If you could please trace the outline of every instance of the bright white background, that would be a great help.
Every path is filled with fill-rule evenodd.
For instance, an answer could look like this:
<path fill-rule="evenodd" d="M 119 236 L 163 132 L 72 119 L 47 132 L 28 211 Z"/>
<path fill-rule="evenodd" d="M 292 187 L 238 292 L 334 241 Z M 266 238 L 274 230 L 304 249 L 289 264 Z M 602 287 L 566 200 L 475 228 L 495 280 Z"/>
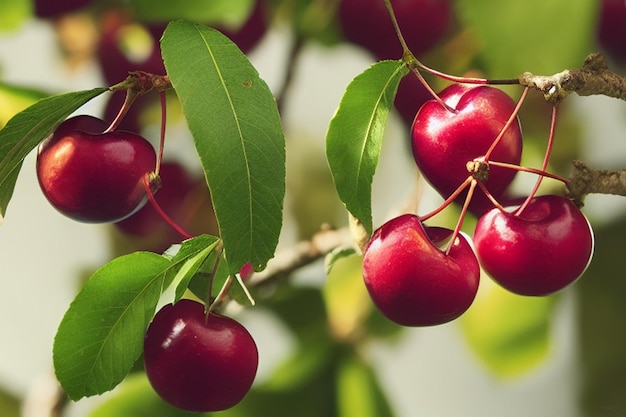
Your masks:
<path fill-rule="evenodd" d="M 103 264 L 110 256 L 104 227 L 76 223 L 56 213 L 42 197 L 35 175 L 33 155 L 26 159 L 5 223 L 0 228 L 0 383 L 22 396 L 36 380 L 50 371 L 52 340 L 60 319 L 76 291 L 79 273 Z M 573 296 L 566 296 L 559 308 L 554 325 L 555 346 L 548 363 L 525 377 L 509 382 L 501 382 L 491 376 L 471 357 L 454 323 L 434 328 L 409 330 L 403 343 L 392 346 L 376 346 L 371 351 L 381 377 L 400 417 L 496 416 L 519 417 L 577 416 L 576 332 L 571 317 L 577 303 Z M 322 149 L 326 127 L 348 82 L 370 64 L 369 58 L 359 51 L 346 47 L 327 49 L 310 45 L 303 55 L 290 98 L 285 128 L 287 132 L 307 132 L 306 136 L 320 139 L 314 144 Z M 86 89 L 103 85 L 95 64 L 71 72 L 61 64 L 51 28 L 43 22 L 31 22 L 14 34 L 0 36 L 0 76 L 3 81 L 39 87 L 58 92 Z M 625 130 L 626 105 L 616 100 L 601 98 L 576 99 L 577 107 L 588 131 L 589 150 L 585 159 L 590 164 L 623 164 L 626 142 L 619 137 Z M 407 163 L 401 123 L 394 119 L 389 127 L 383 157 L 375 183 L 376 223 L 380 223 L 393 201 L 404 197 L 409 190 L 406 184 L 413 181 L 414 167 Z M 271 326 L 263 316 L 250 311 L 244 317 L 260 346 L 261 378 L 289 348 L 290 342 L 278 327 Z M 252 60 L 272 88 L 278 87 L 282 76 L 285 41 L 280 32 L 270 34 L 252 55 Z M 626 208 L 620 198 L 594 197 L 588 200 L 586 211 L 597 222 Z M 592 141 L 613 139 L 609 152 L 602 152 L 591 146 Z M 93 102 L 80 111 L 99 113 L 101 102 Z M 436 198 L 427 192 L 425 204 L 437 204 Z"/>

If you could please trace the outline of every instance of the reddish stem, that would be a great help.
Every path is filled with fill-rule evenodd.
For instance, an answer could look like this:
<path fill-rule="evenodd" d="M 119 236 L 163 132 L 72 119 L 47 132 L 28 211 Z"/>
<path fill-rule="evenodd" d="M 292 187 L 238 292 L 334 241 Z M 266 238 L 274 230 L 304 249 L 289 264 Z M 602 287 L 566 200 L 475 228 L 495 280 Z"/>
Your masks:
<path fill-rule="evenodd" d="M 133 89 L 127 89 L 125 99 L 123 104 L 115 118 L 107 129 L 102 133 L 108 133 L 114 131 L 119 125 L 123 119 L 126 114 L 127 114 L 138 95 Z"/>
<path fill-rule="evenodd" d="M 491 155 L 502 138 L 506 132 L 516 119 L 525 99 L 527 96 L 530 87 L 525 87 L 521 96 L 518 102 L 511 115 L 487 151 L 484 157 L 484 162 L 488 162 Z"/>
<path fill-rule="evenodd" d="M 477 181 L 478 186 L 483 192 L 488 199 L 493 203 L 495 207 L 504 212 L 506 210 L 505 209 L 489 191 L 482 181 Z"/>
<path fill-rule="evenodd" d="M 478 181 L 470 176 L 471 180 L 470 185 L 460 215 L 445 252 L 448 256 L 453 246 L 455 241 L 459 234 L 465 219 L 468 209 L 470 203 L 477 185 Z"/>
<path fill-rule="evenodd" d="M 564 177 L 545 171 L 528 167 L 524 167 L 512 164 L 499 162 L 490 161 L 489 164 L 495 166 L 516 170 L 516 171 L 530 173 L 549 178 L 557 180 L 565 184 L 569 184 L 570 180 Z"/>
<path fill-rule="evenodd" d="M 558 109 L 556 105 L 552 107 L 552 112 L 549 136 L 545 154 L 541 169 L 541 170 L 546 172 L 549 161 L 553 145 L 556 128 Z M 530 202 L 534 197 L 538 190 L 543 180 L 544 176 L 540 175 L 534 185 L 530 193 L 526 199 L 519 208 L 515 211 L 514 215 L 517 216 L 521 215 L 521 214 Z"/>
<path fill-rule="evenodd" d="M 420 220 L 423 222 L 433 217 L 442 211 L 453 202 L 470 183 L 474 180 L 472 176 L 469 176 L 439 207 L 424 216 L 420 216 Z"/>
<path fill-rule="evenodd" d="M 180 226 L 170 217 L 165 213 L 156 200 L 153 192 L 151 186 L 151 175 L 155 174 L 145 173 L 143 180 L 144 186 L 149 200 L 152 205 L 157 212 L 163 219 L 167 223 L 186 239 L 193 237 L 192 235 L 188 233 Z"/>
<path fill-rule="evenodd" d="M 159 92 L 161 108 L 161 110 L 160 140 L 159 141 L 159 150 L 157 156 L 155 171 L 156 174 L 159 175 L 162 161 L 163 157 L 165 140 L 166 124 L 166 117 L 167 115 L 166 110 L 167 106 L 166 99 L 166 95 L 164 91 Z"/>

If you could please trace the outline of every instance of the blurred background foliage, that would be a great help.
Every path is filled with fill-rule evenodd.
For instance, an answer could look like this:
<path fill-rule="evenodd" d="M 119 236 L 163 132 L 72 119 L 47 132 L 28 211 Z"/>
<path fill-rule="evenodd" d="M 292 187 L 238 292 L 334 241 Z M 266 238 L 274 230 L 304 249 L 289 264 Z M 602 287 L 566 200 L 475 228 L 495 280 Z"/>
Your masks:
<path fill-rule="evenodd" d="M 393 343 L 409 331 L 387 321 L 373 308 L 361 280 L 361 258 L 355 254 L 336 263 L 327 277 L 319 267 L 306 279 L 283 279 L 254 289 L 259 307 L 276 318 L 289 333 L 295 344 L 290 354 L 278 362 L 271 374 L 259 381 L 241 404 L 219 415 L 227 416 L 332 416 L 345 417 L 392 416 L 395 412 L 367 351 L 372 342 Z M 283 69 L 285 80 L 275 93 L 286 118 L 290 114 L 287 101 L 291 78 L 299 69 L 297 60 L 304 46 L 313 44 L 332 49 L 345 44 L 337 17 L 338 0 L 221 0 L 209 1 L 101 0 L 83 1 L 77 10 L 51 15 L 30 0 L 16 0 L 0 2 L 0 36 L 19 30 L 31 19 L 45 20 L 55 27 L 59 49 L 69 66 L 102 59 L 102 46 L 112 33 L 129 66 L 115 60 L 116 73 L 107 74 L 107 65 L 101 67 L 106 83 L 120 82 L 119 76 L 149 57 L 167 20 L 188 18 L 223 29 L 246 52 L 251 52 L 266 33 L 277 27 L 292 40 Z M 542 0 L 487 2 L 480 0 L 453 1 L 455 18 L 444 39 L 421 57 L 430 67 L 453 74 L 481 74 L 490 78 L 513 78 L 525 71 L 548 74 L 580 66 L 585 56 L 601 47 L 595 39 L 600 17 L 600 2 L 592 0 Z M 578 302 L 576 321 L 580 348 L 581 414 L 588 417 L 621 416 L 626 412 L 626 312 L 622 298 L 624 294 L 626 216 L 597 226 L 595 258 L 582 280 L 571 289 Z M 554 316 L 562 296 L 527 298 L 509 294 L 484 278 L 474 306 L 459 320 L 465 346 L 494 378 L 507 381 L 522 377 L 551 359 Z M 325 222 L 335 227 L 345 226 L 345 213 L 335 193 L 322 150 L 314 139 L 288 142 L 288 214 L 294 240 L 310 238 Z M 163 403 L 151 390 L 139 366 L 135 373 L 88 414 L 92 417 L 163 417 L 188 415 Z M 193 164 L 185 164 L 189 172 L 172 174 L 185 177 L 184 194 L 174 198 L 177 204 L 166 207 L 177 221 L 194 234 L 215 231 L 214 218 L 210 216 L 210 199 Z M 538 95 L 531 94 L 521 113 L 526 148 L 524 165 L 539 166 L 548 136 L 550 109 Z M 581 131 L 578 119 L 570 114 L 567 99 L 562 107 L 551 170 L 567 176 L 570 161 L 581 156 Z M 138 250 L 162 250 L 178 238 L 163 228 L 147 237 L 128 228 L 111 226 L 110 239 L 113 255 Z M 0 61 L 0 126 L 4 125 L 11 116 L 50 92 L 28 85 L 13 85 L 3 82 Z M 138 115 L 127 120 L 132 130 L 155 130 L 154 101 L 135 105 Z M 19 416 L 19 399 L 8 390 L 0 392 L 0 416 Z M 409 96 L 412 106 L 406 117 L 397 109 L 404 124 L 400 131 L 408 135 L 406 127 L 424 96 Z M 171 103 L 168 126 L 184 129 L 176 103 Z M 437 221 L 454 225 L 458 211 L 451 207 Z M 447 83 L 427 76 L 437 90 Z M 519 89 L 505 88 L 515 99 Z M 185 163 L 189 160 L 182 150 L 179 156 Z M 545 191 L 555 186 L 546 180 Z M 308 135 L 291 131 L 288 135 Z M 474 219 L 468 219 L 468 232 Z"/>

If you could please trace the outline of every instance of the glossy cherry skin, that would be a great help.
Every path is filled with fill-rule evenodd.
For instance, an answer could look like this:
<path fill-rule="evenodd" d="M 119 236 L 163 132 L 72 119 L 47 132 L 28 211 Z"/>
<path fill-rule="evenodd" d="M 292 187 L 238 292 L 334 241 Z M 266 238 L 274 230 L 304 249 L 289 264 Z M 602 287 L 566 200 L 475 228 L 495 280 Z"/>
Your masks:
<path fill-rule="evenodd" d="M 372 52 L 377 59 L 401 59 L 403 53 L 401 45 L 384 2 L 380 0 L 341 0 L 339 7 L 339 20 L 342 31 L 347 40 Z M 450 0 L 391 0 L 391 4 L 408 47 L 415 55 L 419 55 L 429 50 L 446 34 L 451 23 L 453 14 L 453 6 Z"/>
<path fill-rule="evenodd" d="M 204 305 L 194 301 L 182 299 L 175 304 L 166 305 L 158 312 L 149 326 L 144 341 L 144 362 L 147 376 L 153 388 L 164 400 L 181 409 L 196 412 L 220 411 L 232 407 L 241 401 L 249 390 L 255 378 L 258 365 L 258 351 L 253 338 L 243 326 L 233 319 L 212 313 L 205 319 Z"/>
<path fill-rule="evenodd" d="M 540 296 L 552 294 L 566 287 L 578 279 L 586 268 L 592 257 L 594 242 L 592 229 L 584 214 L 567 198 L 554 195 L 535 197 L 519 216 L 514 216 L 514 210 L 505 212 L 495 209 L 482 216 L 477 223 L 474 235 L 475 246 L 480 263 L 486 272 L 503 287 L 516 294 L 532 296 Z"/>
<path fill-rule="evenodd" d="M 468 178 L 467 162 L 484 156 L 512 114 L 516 106 L 515 102 L 503 91 L 489 86 L 472 86 L 460 84 L 454 84 L 443 90 L 440 94 L 441 99 L 457 112 L 449 111 L 434 100 L 430 100 L 424 104 L 415 117 L 412 128 L 412 148 L 414 158 L 419 169 L 430 184 L 446 199 Z M 507 130 L 490 157 L 491 161 L 504 162 L 516 165 L 520 163 L 522 152 L 522 132 L 517 118 Z M 503 194 L 514 178 L 516 170 L 491 166 L 485 186 L 496 199 Z M 479 189 L 473 196 L 470 210 L 479 216 L 493 206 Z M 462 204 L 465 198 L 464 193 L 456 200 Z"/>
<path fill-rule="evenodd" d="M 626 44 L 623 42 L 626 37 L 626 4 L 621 0 L 601 0 L 599 17 L 597 27 L 597 40 L 600 45 L 609 56 L 622 64 L 626 63 Z"/>
<path fill-rule="evenodd" d="M 143 182 L 144 175 L 153 171 L 156 163 L 155 150 L 147 140 L 140 136 L 129 132 L 117 131 L 106 133 L 96 133 L 87 126 L 98 125 L 106 127 L 104 122 L 99 122 L 88 116 L 77 116 L 62 123 L 51 137 L 42 142 L 38 149 L 36 167 L 39 184 L 46 198 L 61 213 L 75 220 L 90 223 L 115 222 L 129 216 L 146 203 L 147 197 Z"/>
<path fill-rule="evenodd" d="M 480 271 L 477 259 L 465 237 L 459 234 L 448 255 L 438 245 L 445 245 L 453 232 L 447 229 L 434 227 L 425 228 L 416 215 L 406 214 L 389 221 L 375 231 L 365 249 L 363 263 L 363 276 L 365 284 L 374 303 L 385 316 L 396 323 L 406 326 L 428 326 L 446 323 L 458 317 L 468 309 L 474 300 L 479 285 Z"/>

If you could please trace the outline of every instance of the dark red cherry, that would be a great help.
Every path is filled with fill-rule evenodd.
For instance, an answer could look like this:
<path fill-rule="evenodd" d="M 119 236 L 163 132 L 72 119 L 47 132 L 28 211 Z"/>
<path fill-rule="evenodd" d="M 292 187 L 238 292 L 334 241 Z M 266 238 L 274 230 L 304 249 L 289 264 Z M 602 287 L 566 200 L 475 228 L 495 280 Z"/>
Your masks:
<path fill-rule="evenodd" d="M 589 223 L 583 213 L 567 198 L 554 195 L 535 197 L 519 215 L 515 215 L 515 210 L 503 212 L 495 208 L 480 218 L 475 228 L 474 239 L 477 254 L 481 265 L 490 276 L 503 287 L 517 294 L 534 296 L 549 295 L 566 287 L 578 279 L 584 271 L 591 259 L 593 250 L 593 233 Z"/>
<path fill-rule="evenodd" d="M 379 59 L 401 59 L 403 51 L 383 0 L 341 0 L 339 6 L 339 19 L 342 32 L 347 40 L 370 51 Z M 448 0 L 391 0 L 391 4 L 408 47 L 415 55 L 419 55 L 429 50 L 446 34 L 452 20 L 453 8 L 452 2 Z"/>
<path fill-rule="evenodd" d="M 485 155 L 515 109 L 516 103 L 502 90 L 487 86 L 472 86 L 454 83 L 439 94 L 442 100 L 455 111 L 450 111 L 434 100 L 427 101 L 416 115 L 412 129 L 412 148 L 415 161 L 423 175 L 444 198 L 449 197 L 468 177 L 467 163 Z M 507 130 L 490 157 L 491 161 L 503 162 L 515 165 L 520 163 L 522 152 L 522 132 L 517 118 Z M 515 170 L 498 167 L 491 167 L 485 185 L 494 197 L 498 198 L 504 193 L 516 174 Z M 493 206 L 481 191 L 476 191 L 469 209 L 479 216 Z M 463 202 L 466 194 L 462 194 L 457 201 Z"/>
<path fill-rule="evenodd" d="M 143 182 L 144 176 L 154 170 L 156 163 L 155 150 L 146 139 L 133 133 L 122 131 L 99 133 L 106 129 L 107 123 L 89 116 L 77 116 L 61 123 L 52 136 L 41 143 L 38 149 L 36 165 L 38 180 L 45 197 L 58 211 L 75 220 L 91 223 L 115 222 L 129 216 L 141 207 L 148 200 Z"/>
<path fill-rule="evenodd" d="M 82 9 L 91 3 L 91 0 L 34 0 L 34 12 L 36 16 L 43 18 L 51 18 L 56 17 Z"/>
<path fill-rule="evenodd" d="M 166 305 L 155 316 L 148 328 L 144 342 L 144 362 L 147 376 L 153 388 L 164 400 L 181 409 L 196 412 L 208 412 L 225 410 L 239 403 L 249 391 L 256 375 L 258 363 L 258 351 L 253 338 L 243 326 L 233 319 L 212 313 L 206 316 L 204 305 L 194 301 L 182 299 L 175 304 Z"/>
<path fill-rule="evenodd" d="M 609 56 L 620 63 L 626 63 L 626 45 L 624 41 L 626 38 L 626 3 L 622 0 L 601 0 L 599 17 L 597 25 L 597 40 L 600 45 Z"/>
<path fill-rule="evenodd" d="M 474 300 L 479 285 L 480 271 L 479 265 L 471 247 L 463 235 L 459 235 L 455 240 L 448 254 L 444 252 L 452 233 L 449 229 L 434 227 L 425 228 L 417 216 L 406 214 L 389 221 L 375 231 L 365 249 L 363 261 L 363 277 L 367 288 L 374 303 L 385 316 L 396 323 L 407 326 L 426 326 L 442 324 L 455 319 L 468 309 Z"/>

